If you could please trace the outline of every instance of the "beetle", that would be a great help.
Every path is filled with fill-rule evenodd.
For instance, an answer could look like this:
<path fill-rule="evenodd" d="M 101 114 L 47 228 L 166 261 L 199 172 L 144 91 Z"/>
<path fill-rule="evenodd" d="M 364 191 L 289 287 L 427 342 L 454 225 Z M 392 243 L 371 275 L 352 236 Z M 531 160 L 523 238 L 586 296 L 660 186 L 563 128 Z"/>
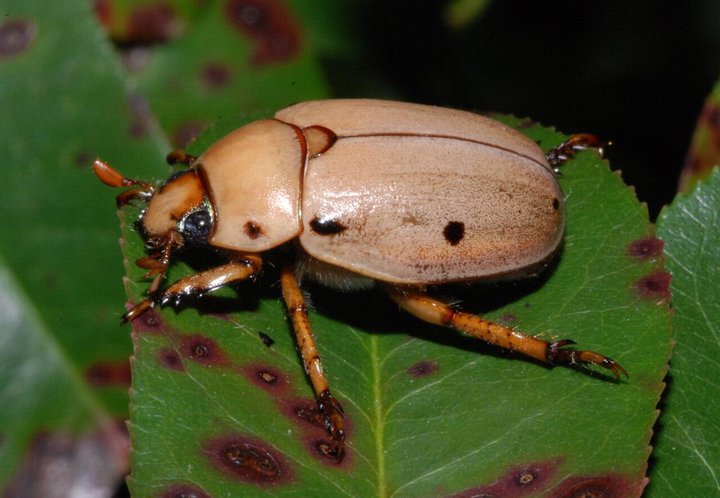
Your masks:
<path fill-rule="evenodd" d="M 282 291 L 304 366 L 317 398 L 318 408 L 333 443 L 329 453 L 342 459 L 345 436 L 342 406 L 331 393 L 314 340 L 300 283 L 304 277 L 343 291 L 379 285 L 402 309 L 424 321 L 453 328 L 462 333 L 552 365 L 599 365 L 618 377 L 628 374 L 621 365 L 600 353 L 572 348 L 573 340 L 546 341 L 459 310 L 429 295 L 426 287 L 450 283 L 522 278 L 539 273 L 558 251 L 562 241 L 565 213 L 563 197 L 553 168 L 581 149 L 601 146 L 593 135 L 575 135 L 546 155 L 534 141 L 495 120 L 469 112 L 416 104 L 363 99 L 302 102 L 278 111 L 273 118 L 252 122 L 222 137 L 197 158 L 178 150 L 168 155 L 168 163 L 189 165 L 160 186 L 125 177 L 99 158 L 92 167 L 102 182 L 114 187 L 131 187 L 116 197 L 120 206 L 137 199 L 147 202 L 137 224 L 149 255 L 135 262 L 153 277 L 146 298 L 128 311 L 122 319 L 130 321 L 156 306 L 176 305 L 186 298 L 200 296 L 221 286 L 258 277 L 266 251 L 287 246 L 280 278 Z M 177 249 L 211 247 L 225 255 L 227 262 L 164 286 L 164 277 Z"/>

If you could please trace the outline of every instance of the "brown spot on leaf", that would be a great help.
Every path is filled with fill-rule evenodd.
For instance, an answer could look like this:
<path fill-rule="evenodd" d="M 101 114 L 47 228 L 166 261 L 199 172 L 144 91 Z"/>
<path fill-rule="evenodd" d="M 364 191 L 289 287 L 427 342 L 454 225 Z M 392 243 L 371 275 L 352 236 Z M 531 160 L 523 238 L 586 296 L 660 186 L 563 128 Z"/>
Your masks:
<path fill-rule="evenodd" d="M 111 9 L 110 0 L 92 0 L 92 6 L 98 19 L 105 27 L 109 27 L 111 25 L 112 17 Z"/>
<path fill-rule="evenodd" d="M 175 484 L 170 486 L 160 493 L 159 498 L 211 498 L 211 496 L 199 487 L 193 484 Z"/>
<path fill-rule="evenodd" d="M 160 333 L 166 331 L 166 324 L 158 312 L 154 310 L 148 310 L 140 316 L 132 321 L 131 324 L 134 331 L 138 333 Z M 129 311 L 132 307 L 132 304 L 128 303 L 125 308 Z"/>
<path fill-rule="evenodd" d="M 141 44 L 145 45 L 165 42 L 179 35 L 181 28 L 181 24 L 177 18 L 173 9 L 168 3 L 158 2 L 158 3 L 147 5 L 136 6 L 129 15 L 128 22 L 124 43 L 133 44 Z"/>
<path fill-rule="evenodd" d="M 654 299 L 660 301 L 667 301 L 670 297 L 670 289 L 671 275 L 664 271 L 660 270 L 648 275 L 647 275 L 639 279 L 635 284 L 636 291 L 640 297 L 648 299 Z"/>
<path fill-rule="evenodd" d="M 285 61 L 295 57 L 300 51 L 301 36 L 292 14 L 281 0 L 229 0 L 226 5 L 225 12 L 231 25 L 250 38 L 255 46 L 251 61 L 255 65 L 262 65 Z"/>
<path fill-rule="evenodd" d="M 314 399 L 299 399 L 289 403 L 290 413 L 290 418 L 295 421 L 302 421 L 308 426 L 325 430 L 325 420 L 318 410 L 317 403 Z"/>
<path fill-rule="evenodd" d="M 183 372 L 185 371 L 185 367 L 180 356 L 177 351 L 171 348 L 162 348 L 157 351 L 156 355 L 158 360 L 162 366 L 168 369 Z"/>
<path fill-rule="evenodd" d="M 256 438 L 238 434 L 230 434 L 225 436 L 208 440 L 203 445 L 203 452 L 210 460 L 213 466 L 227 476 L 241 481 L 261 487 L 267 487 L 289 483 L 293 478 L 293 471 L 283 455 L 263 441 Z"/>
<path fill-rule="evenodd" d="M 228 362 L 221 348 L 214 340 L 199 334 L 182 337 L 180 345 L 180 352 L 181 356 L 206 366 L 226 366 Z"/>
<path fill-rule="evenodd" d="M 23 20 L 6 20 L 0 24 L 0 57 L 11 57 L 19 55 L 29 47 L 35 38 L 37 30 L 35 24 L 29 21 Z"/>
<path fill-rule="evenodd" d="M 248 380 L 255 385 L 275 395 L 284 391 L 289 387 L 290 383 L 287 375 L 272 367 L 265 365 L 254 364 L 242 368 L 241 371 Z"/>
<path fill-rule="evenodd" d="M 130 385 L 131 378 L 130 365 L 126 359 L 121 361 L 111 361 L 97 362 L 90 365 L 85 372 L 85 378 L 91 385 L 96 387 L 117 386 L 123 387 Z"/>
<path fill-rule="evenodd" d="M 662 255 L 664 246 L 664 242 L 661 240 L 654 237 L 648 237 L 633 241 L 628 248 L 627 252 L 631 257 L 642 260 L 650 259 L 658 257 Z"/>
<path fill-rule="evenodd" d="M 713 97 L 709 97 L 706 101 L 697 123 L 690 148 L 685 159 L 679 183 L 679 191 L 688 191 L 695 182 L 707 176 L 712 169 L 718 162 L 720 155 L 720 108 Z"/>
<path fill-rule="evenodd" d="M 425 377 L 433 374 L 438 371 L 438 366 L 436 362 L 430 361 L 421 361 L 414 364 L 407 369 L 407 373 L 412 377 L 417 378 Z"/>
<path fill-rule="evenodd" d="M 217 62 L 210 62 L 205 65 L 202 70 L 202 81 L 206 88 L 212 90 L 216 90 L 226 86 L 230 82 L 231 74 L 230 68 L 225 64 Z"/>
<path fill-rule="evenodd" d="M 643 482 L 636 486 L 631 486 L 629 482 L 620 476 L 612 474 L 597 476 L 588 476 L 572 477 L 567 479 L 560 484 L 553 496 L 560 498 L 618 498 L 626 496 L 638 496 L 644 486 Z M 632 489 L 638 487 L 642 489 Z"/>
<path fill-rule="evenodd" d="M 318 409 L 317 401 L 313 399 L 303 398 L 288 399 L 278 398 L 278 403 L 281 410 L 293 423 L 297 424 L 299 431 L 302 436 L 303 445 L 306 449 L 309 455 L 325 464 L 331 465 L 335 468 L 350 469 L 353 465 L 354 459 L 347 449 L 343 458 L 339 462 L 333 450 L 333 444 L 326 429 L 325 418 Z M 352 440 L 352 424 L 347 412 L 344 413 L 344 420 L 346 441 Z"/>
<path fill-rule="evenodd" d="M 341 459 L 338 459 L 334 445 L 329 436 L 319 438 L 311 437 L 306 440 L 306 446 L 310 455 L 322 463 L 328 465 L 334 468 L 348 469 L 352 466 L 353 454 L 346 449 Z"/>
<path fill-rule="evenodd" d="M 513 467 L 492 484 L 474 487 L 452 495 L 448 498 L 506 497 L 522 497 L 536 494 L 546 486 L 557 469 L 562 459 L 554 459 L 548 461 L 532 463 Z"/>
<path fill-rule="evenodd" d="M 516 487 L 521 488 L 525 488 L 532 485 L 536 482 L 539 477 L 539 473 L 538 468 L 532 467 L 521 469 L 514 477 L 514 483 Z"/>

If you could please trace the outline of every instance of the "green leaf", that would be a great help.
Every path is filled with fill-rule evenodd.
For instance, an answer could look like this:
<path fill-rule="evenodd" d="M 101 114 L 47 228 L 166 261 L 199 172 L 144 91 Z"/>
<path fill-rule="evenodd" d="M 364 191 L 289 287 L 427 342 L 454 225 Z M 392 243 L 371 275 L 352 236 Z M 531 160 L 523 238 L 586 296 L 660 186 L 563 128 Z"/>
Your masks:
<path fill-rule="evenodd" d="M 720 321 L 720 232 L 718 228 L 720 220 L 720 171 L 716 168 L 706 181 L 699 183 L 692 192 L 678 197 L 671 205 L 663 210 L 658 220 L 658 236 L 664 240 L 668 269 L 672 274 L 671 286 L 673 298 L 675 337 L 676 343 L 668 377 L 668 390 L 664 399 L 664 408 L 654 457 L 655 463 L 651 477 L 650 496 L 664 497 L 683 496 L 714 496 L 720 492 L 720 451 L 716 443 L 720 438 L 716 417 L 720 410 L 720 394 L 716 379 L 720 376 L 720 336 L 717 325 Z"/>
<path fill-rule="evenodd" d="M 0 490 L 13 496 L 57 496 L 91 487 L 110 494 L 127 469 L 126 442 L 122 421 L 127 415 L 130 341 L 119 329 L 117 304 L 123 300 L 116 223 L 112 212 L 94 207 L 107 204 L 107 194 L 89 169 L 96 154 L 112 159 L 121 155 L 129 165 L 143 164 L 143 158 L 159 158 L 153 136 L 133 137 L 127 132 L 132 126 L 119 66 L 86 1 L 50 2 L 31 0 L 20 2 L 2 0 L 0 24 L 0 148 L 3 152 L 3 171 L 0 183 L 0 275 L 0 323 L 0 356 L 2 421 L 0 425 Z"/>
<path fill-rule="evenodd" d="M 644 206 L 594 152 L 584 152 L 564 166 L 560 180 L 567 198 L 566 242 L 554 268 L 538 280 L 450 290 L 462 298 L 464 308 L 550 340 L 570 337 L 582 348 L 603 352 L 624 365 L 631 377 L 618 383 L 604 375 L 566 368 L 550 368 L 486 346 L 445 329 L 428 326 L 402 314 L 379 292 L 340 294 L 315 286 L 308 286 L 314 307 L 311 319 L 330 384 L 345 409 L 349 427 L 346 458 L 339 464 L 323 456 L 317 447 L 328 439 L 322 428 L 312 422 L 313 395 L 298 358 L 279 293 L 276 271 L 268 265 L 258 286 L 248 284 L 175 310 L 152 311 L 135 321 L 132 408 L 133 471 L 130 483 L 135 496 L 154 496 L 172 492 L 214 496 L 298 495 L 311 496 L 467 496 L 493 493 L 520 496 L 572 493 L 638 497 L 644 486 L 651 431 L 671 345 L 667 282 L 662 255 Z M 138 235 L 127 228 L 137 215 L 137 208 L 123 211 L 126 259 L 130 262 L 144 254 Z M 140 269 L 129 266 L 128 294 L 137 303 L 147 288 Z M 561 135 L 534 126 L 524 131 L 547 147 L 560 143 Z M 188 272 L 188 266 L 177 265 L 170 281 Z M 275 340 L 269 348 L 263 343 L 261 332 Z"/>
<path fill-rule="evenodd" d="M 256 88 L 231 88 L 225 93 L 207 91 L 219 104 L 211 106 L 191 92 L 202 74 L 190 74 L 169 63 L 191 59 L 175 46 L 193 46 L 192 40 L 152 47 L 140 47 L 121 55 L 109 44 L 87 0 L 60 2 L 0 0 L 0 109 L 0 141 L 4 166 L 0 190 L 0 209 L 4 215 L 0 230 L 0 371 L 3 381 L 0 397 L 3 415 L 0 431 L 0 494 L 11 496 L 52 496 L 83 492 L 87 486 L 110 495 L 128 470 L 127 437 L 123 421 L 128 415 L 129 356 L 132 350 L 127 330 L 119 327 L 123 297 L 121 252 L 118 247 L 117 218 L 112 209 L 114 193 L 98 182 L 90 167 L 97 156 L 119 166 L 127 176 L 162 177 L 169 171 L 162 158 L 170 149 L 165 133 L 157 125 L 156 112 L 162 124 L 193 115 L 184 103 L 194 101 L 203 112 L 197 120 L 210 122 L 255 111 L 257 106 L 290 102 L 324 94 L 324 85 L 317 67 L 305 50 L 293 58 L 262 67 L 263 73 L 247 64 L 248 41 L 236 33 L 236 57 L 232 72 L 251 79 Z M 149 74 L 158 68 L 169 71 L 185 85 L 173 92 L 152 91 Z M 234 91 L 255 95 L 252 109 L 246 101 L 229 103 Z M 296 87 L 281 79 L 288 66 L 301 81 Z M 157 98 L 149 103 L 137 88 L 145 88 Z M 133 64 L 147 56 L 146 73 Z M 218 27 L 206 20 L 205 34 Z M 198 67 L 205 67 L 201 55 L 194 53 Z M 133 81 L 124 70 L 136 70 Z M 223 37 L 220 50 L 229 50 Z M 103 1 L 94 6 L 101 12 Z M 212 61 L 212 50 L 204 54 Z"/>
<path fill-rule="evenodd" d="M 143 61 L 133 68 L 133 74 L 142 95 L 148 99 L 150 107 L 163 129 L 167 131 L 174 146 L 183 147 L 202 130 L 224 118 L 233 118 L 262 110 L 267 114 L 297 101 L 327 97 L 326 86 L 302 27 L 290 8 L 281 2 L 269 2 L 259 8 L 257 13 L 242 0 L 211 3 L 195 26 L 182 38 L 156 48 L 148 55 L 138 57 Z"/>

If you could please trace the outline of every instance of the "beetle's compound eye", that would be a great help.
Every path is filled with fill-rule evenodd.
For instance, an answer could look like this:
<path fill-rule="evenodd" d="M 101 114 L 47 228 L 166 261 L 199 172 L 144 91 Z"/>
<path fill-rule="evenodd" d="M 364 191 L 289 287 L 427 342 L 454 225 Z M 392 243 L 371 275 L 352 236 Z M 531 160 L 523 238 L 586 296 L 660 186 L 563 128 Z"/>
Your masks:
<path fill-rule="evenodd" d="M 198 247 L 207 245 L 212 229 L 213 223 L 213 219 L 209 203 L 204 203 L 200 208 L 189 213 L 178 225 L 178 230 L 181 234 L 185 244 Z"/>

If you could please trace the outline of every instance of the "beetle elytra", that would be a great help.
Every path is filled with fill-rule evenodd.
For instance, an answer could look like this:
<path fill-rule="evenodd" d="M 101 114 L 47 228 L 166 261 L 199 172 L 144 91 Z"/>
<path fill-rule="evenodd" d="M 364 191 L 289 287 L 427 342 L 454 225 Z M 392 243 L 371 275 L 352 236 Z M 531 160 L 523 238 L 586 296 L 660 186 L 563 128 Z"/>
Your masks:
<path fill-rule="evenodd" d="M 153 279 L 146 298 L 123 316 L 130 321 L 153 307 L 172 304 L 231 283 L 258 277 L 265 252 L 284 245 L 281 286 L 300 352 L 332 443 L 330 451 L 339 459 L 343 456 L 345 435 L 342 408 L 331 393 L 312 334 L 300 282 L 305 277 L 344 291 L 377 284 L 404 310 L 424 321 L 453 328 L 465 334 L 550 364 L 595 364 L 610 370 L 617 377 L 627 372 L 617 363 L 600 353 L 574 349 L 570 340 L 549 342 L 460 311 L 426 293 L 426 286 L 453 282 L 518 278 L 540 272 L 561 246 L 564 224 L 564 200 L 552 168 L 580 149 L 600 146 L 594 135 L 576 135 L 546 155 L 532 140 L 496 121 L 468 112 L 422 105 L 374 100 L 331 100 L 300 103 L 277 112 L 274 118 L 257 121 L 229 133 L 197 158 L 178 151 L 170 154 L 167 161 L 190 166 L 159 186 L 125 177 L 101 160 L 95 162 L 94 171 L 106 185 L 129 188 L 118 196 L 119 206 L 137 198 L 148 203 L 138 223 L 149 256 L 136 261 Z M 228 262 L 164 286 L 164 278 L 176 249 L 210 246 L 226 256 Z"/>

